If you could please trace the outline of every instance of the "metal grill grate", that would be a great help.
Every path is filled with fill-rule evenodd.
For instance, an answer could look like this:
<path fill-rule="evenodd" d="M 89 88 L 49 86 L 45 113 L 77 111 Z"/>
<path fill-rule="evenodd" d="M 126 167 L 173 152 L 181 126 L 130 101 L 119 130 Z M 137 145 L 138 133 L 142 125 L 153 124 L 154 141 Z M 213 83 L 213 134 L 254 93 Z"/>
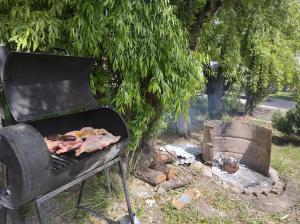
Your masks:
<path fill-rule="evenodd" d="M 78 162 L 77 160 L 73 159 L 63 155 L 59 155 L 51 154 L 52 159 L 53 163 L 53 165 L 52 172 L 56 173 L 66 169 L 70 166 Z"/>

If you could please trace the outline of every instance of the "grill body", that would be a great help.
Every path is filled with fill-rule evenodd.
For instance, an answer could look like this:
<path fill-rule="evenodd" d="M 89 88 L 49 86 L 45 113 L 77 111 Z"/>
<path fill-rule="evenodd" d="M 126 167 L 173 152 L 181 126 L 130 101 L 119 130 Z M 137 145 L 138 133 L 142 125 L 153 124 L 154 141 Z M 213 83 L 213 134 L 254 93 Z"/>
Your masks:
<path fill-rule="evenodd" d="M 25 203 L 33 200 L 52 191 L 127 152 L 129 134 L 126 124 L 120 115 L 111 108 L 98 106 L 91 92 L 89 82 L 89 75 L 95 62 L 91 59 L 86 58 L 14 52 L 10 52 L 4 47 L 0 47 L 0 75 L 2 83 L 4 100 L 6 104 L 2 107 L 8 109 L 12 116 L 12 124 L 0 129 L 0 161 L 7 167 L 7 186 L 0 190 L 0 203 L 7 208 L 14 209 Z M 113 134 L 121 136 L 121 140 L 117 143 L 102 150 L 89 154 L 85 153 L 78 157 L 72 151 L 62 155 L 54 155 L 50 153 L 44 141 L 44 136 L 60 133 L 62 134 L 74 130 L 79 130 L 83 127 L 104 128 Z M 3 121 L 7 124 L 7 120 Z"/>

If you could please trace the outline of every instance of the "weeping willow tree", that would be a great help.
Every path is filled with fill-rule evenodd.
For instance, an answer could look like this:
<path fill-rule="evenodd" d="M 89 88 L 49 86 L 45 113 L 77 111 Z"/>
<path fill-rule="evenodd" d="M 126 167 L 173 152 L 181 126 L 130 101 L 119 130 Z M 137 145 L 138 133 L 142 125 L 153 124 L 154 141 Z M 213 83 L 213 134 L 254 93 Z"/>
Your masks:
<path fill-rule="evenodd" d="M 191 50 L 203 53 L 212 61 L 217 61 L 219 65 L 217 73 L 212 76 L 210 72 L 205 72 L 208 90 L 211 82 L 216 82 L 219 76 L 224 76 L 224 86 L 228 88 L 237 87 L 246 94 L 247 100 L 244 112 L 251 113 L 257 104 L 272 91 L 278 90 L 284 86 L 289 85 L 297 85 L 299 82 L 299 62 L 298 64 L 295 57 L 300 51 L 300 3 L 296 0 L 246 0 L 242 1 L 236 0 L 173 0 L 172 2 L 176 7 L 178 16 L 189 32 L 190 46 Z"/>
<path fill-rule="evenodd" d="M 156 134 L 161 120 L 166 111 L 175 111 L 177 115 L 188 108 L 188 100 L 197 90 L 203 86 L 203 81 L 199 59 L 191 54 L 189 50 L 186 31 L 173 12 L 174 10 L 167 0 L 162 1 L 98 0 L 0 0 L 0 41 L 13 49 L 22 51 L 45 52 L 50 52 L 53 47 L 62 47 L 68 49 L 70 54 L 75 55 L 90 56 L 97 59 L 97 66 L 91 80 L 92 89 L 102 104 L 113 106 L 126 117 L 131 133 L 131 142 L 130 147 L 134 150 L 142 140 L 148 148 L 152 138 Z"/>
<path fill-rule="evenodd" d="M 258 1 L 244 7 L 249 11 L 244 17 L 249 20 L 245 21 L 243 32 L 244 32 L 242 42 L 243 44 L 241 53 L 243 60 L 241 67 L 241 74 L 244 79 L 242 83 L 246 94 L 247 102 L 245 108 L 245 112 L 252 113 L 257 104 L 263 100 L 269 94 L 275 92 L 281 89 L 285 86 L 298 86 L 300 77 L 300 69 L 299 64 L 296 59 L 296 55 L 300 52 L 300 5 L 299 1 L 289 0 L 287 1 Z"/>

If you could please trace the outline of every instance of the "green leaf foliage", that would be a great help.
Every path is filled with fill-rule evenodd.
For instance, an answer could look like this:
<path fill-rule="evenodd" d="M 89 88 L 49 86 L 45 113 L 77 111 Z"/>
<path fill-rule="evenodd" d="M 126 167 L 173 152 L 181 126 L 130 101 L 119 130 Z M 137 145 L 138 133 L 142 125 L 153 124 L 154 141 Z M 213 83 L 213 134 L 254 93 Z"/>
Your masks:
<path fill-rule="evenodd" d="M 102 0 L 0 0 L 0 42 L 7 44 L 12 48 L 23 51 L 50 52 L 52 48 L 57 46 L 67 48 L 70 54 L 95 57 L 97 61 L 97 67 L 92 75 L 91 84 L 93 91 L 102 104 L 111 105 L 124 115 L 127 120 L 131 133 L 131 148 L 136 148 L 142 138 L 149 136 L 152 130 L 165 112 L 173 110 L 178 115 L 181 111 L 188 110 L 188 100 L 199 89 L 203 88 L 203 79 L 201 74 L 200 55 L 191 54 L 188 47 L 187 34 L 180 21 L 174 14 L 174 9 L 167 0 L 160 1 Z"/>
<path fill-rule="evenodd" d="M 300 54 L 300 2 L 296 0 L 215 0 L 210 1 L 206 0 L 173 0 L 172 2 L 176 7 L 178 16 L 190 31 L 189 36 L 192 37 L 194 31 L 192 28 L 197 21 L 197 15 L 208 14 L 199 34 L 199 46 L 198 51 L 209 56 L 210 60 L 218 62 L 226 78 L 226 81 L 229 86 L 239 86 L 242 92 L 246 94 L 248 107 L 245 112 L 250 112 L 261 100 L 269 94 L 280 90 L 287 85 L 293 88 L 299 88 L 300 71 L 299 64 L 295 56 Z M 209 1 L 213 5 L 220 1 L 222 5 L 214 14 L 207 12 L 205 6 Z M 189 10 L 187 2 L 193 3 Z"/>
<path fill-rule="evenodd" d="M 300 136 L 300 102 L 298 102 L 294 108 L 290 109 L 284 116 L 281 112 L 277 112 L 273 114 L 272 119 L 272 123 L 273 127 L 277 129 L 279 131 L 285 134 L 290 135 L 292 134 Z"/>

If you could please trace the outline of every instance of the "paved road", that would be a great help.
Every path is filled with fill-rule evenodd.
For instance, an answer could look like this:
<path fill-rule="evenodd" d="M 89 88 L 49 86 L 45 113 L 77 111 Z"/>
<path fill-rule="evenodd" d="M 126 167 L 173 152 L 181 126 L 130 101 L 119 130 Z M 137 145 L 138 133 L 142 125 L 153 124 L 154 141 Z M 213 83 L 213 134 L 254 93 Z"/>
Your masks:
<path fill-rule="evenodd" d="M 258 107 L 259 107 L 272 110 L 281 110 L 285 111 L 288 110 L 296 105 L 296 102 L 292 101 L 283 100 L 279 99 L 268 98 L 267 100 L 259 104 Z M 246 100 L 244 99 L 239 100 L 244 104 L 246 103 Z"/>

